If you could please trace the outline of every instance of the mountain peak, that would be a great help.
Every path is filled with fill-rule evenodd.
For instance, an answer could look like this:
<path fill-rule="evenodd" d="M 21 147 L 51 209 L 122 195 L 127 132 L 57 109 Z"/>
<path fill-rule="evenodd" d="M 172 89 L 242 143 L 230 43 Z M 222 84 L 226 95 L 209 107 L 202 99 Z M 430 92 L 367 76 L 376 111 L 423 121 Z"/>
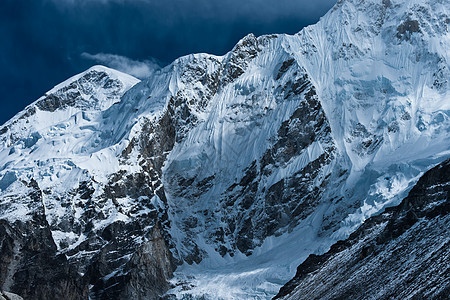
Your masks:
<path fill-rule="evenodd" d="M 169 289 L 168 279 L 176 266 L 173 289 L 167 293 L 183 298 L 267 298 L 276 294 L 281 283 L 292 277 L 297 265 L 312 253 L 324 253 L 336 240 L 345 238 L 371 216 L 401 201 L 423 173 L 449 156 L 450 137 L 449 68 L 448 1 L 369 1 L 347 0 L 340 2 L 317 23 L 294 35 L 246 36 L 228 53 L 221 57 L 204 54 L 186 55 L 142 81 L 103 66 L 96 66 L 58 85 L 9 122 L 0 132 L 0 218 L 26 232 L 40 233 L 28 223 L 34 219 L 52 243 L 50 248 L 67 257 L 67 263 L 83 276 L 77 283 L 94 298 L 150 298 Z M 162 283 L 157 291 L 154 282 Z"/>
<path fill-rule="evenodd" d="M 82 93 L 86 93 L 83 98 L 93 96 L 94 90 L 99 88 L 110 89 L 112 93 L 122 94 L 125 91 L 129 89 L 140 81 L 132 76 L 107 67 L 99 65 L 96 65 L 83 72 L 72 77 L 57 85 L 40 98 L 39 98 L 35 104 L 40 108 L 44 110 L 49 110 L 51 111 L 57 109 L 58 107 L 49 106 L 45 105 L 45 99 L 52 95 L 53 95 L 63 92 L 67 92 L 68 89 L 79 89 Z M 103 105 L 103 110 L 109 105 Z M 71 106 L 72 104 L 67 103 L 65 104 Z"/>

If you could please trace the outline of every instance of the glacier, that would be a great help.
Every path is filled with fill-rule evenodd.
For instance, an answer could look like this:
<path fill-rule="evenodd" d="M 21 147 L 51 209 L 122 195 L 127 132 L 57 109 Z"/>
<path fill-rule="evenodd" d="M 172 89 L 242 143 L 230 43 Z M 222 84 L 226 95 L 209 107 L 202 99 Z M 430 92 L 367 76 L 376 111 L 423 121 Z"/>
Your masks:
<path fill-rule="evenodd" d="M 23 110 L 0 129 L 0 218 L 12 224 L 29 222 L 41 208 L 57 249 L 91 285 L 90 297 L 102 299 L 108 289 L 123 288 L 113 280 L 122 275 L 125 298 L 149 292 L 130 290 L 127 279 L 130 263 L 139 251 L 163 237 L 171 257 L 163 250 L 160 263 L 168 283 L 165 296 L 177 298 L 202 297 L 214 299 L 267 299 L 275 296 L 309 254 L 325 253 L 333 243 L 349 236 L 368 218 L 400 203 L 423 173 L 450 156 L 449 37 L 449 4 L 442 0 L 413 1 L 397 0 L 341 0 L 316 24 L 305 28 L 295 35 L 246 36 L 225 56 L 194 54 L 179 58 L 142 81 L 106 67 L 96 66 L 60 84 Z M 35 203 L 27 195 L 37 188 L 42 203 Z"/>

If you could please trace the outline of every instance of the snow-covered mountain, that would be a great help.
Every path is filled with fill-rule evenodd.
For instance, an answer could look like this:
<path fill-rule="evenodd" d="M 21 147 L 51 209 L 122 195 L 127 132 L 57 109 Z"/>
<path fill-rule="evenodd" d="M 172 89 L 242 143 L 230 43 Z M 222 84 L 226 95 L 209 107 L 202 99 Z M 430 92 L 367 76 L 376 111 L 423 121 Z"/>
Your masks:
<path fill-rule="evenodd" d="M 346 240 L 337 242 L 325 255 L 312 255 L 299 266 L 296 276 L 282 288 L 276 298 L 291 299 L 382 299 L 448 299 L 450 288 L 449 283 L 450 253 L 448 228 L 450 224 L 449 214 L 450 210 L 449 194 L 450 190 L 450 161 L 448 160 L 425 173 L 399 206 L 387 209 L 380 215 L 371 217 Z"/>
<path fill-rule="evenodd" d="M 402 0 L 345 0 L 339 2 L 317 23 L 293 35 L 246 36 L 225 56 L 198 54 L 182 57 L 141 82 L 125 74 L 100 66 L 94 67 L 58 85 L 0 128 L 0 216 L 1 244 L 6 250 L 1 258 L 0 286 L 25 298 L 45 298 L 51 288 L 70 299 L 137 298 L 154 298 L 167 292 L 166 297 L 247 298 L 265 299 L 275 296 L 309 254 L 326 252 L 333 243 L 346 237 L 371 216 L 401 202 L 423 173 L 450 156 L 449 37 L 449 3 L 443 0 L 410 1 Z M 35 273 L 25 272 L 30 262 L 43 269 L 59 264 L 65 268 L 58 277 L 62 282 L 51 287 L 40 285 Z M 46 260 L 36 258 L 35 253 L 46 253 Z M 29 237 L 41 242 L 29 244 Z"/>

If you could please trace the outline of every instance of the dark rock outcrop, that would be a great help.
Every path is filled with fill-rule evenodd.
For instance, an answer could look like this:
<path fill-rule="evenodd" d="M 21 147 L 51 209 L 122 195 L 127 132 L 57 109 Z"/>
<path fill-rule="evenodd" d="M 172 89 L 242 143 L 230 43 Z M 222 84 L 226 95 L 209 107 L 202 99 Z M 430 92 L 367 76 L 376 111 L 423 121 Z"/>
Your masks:
<path fill-rule="evenodd" d="M 34 221 L 30 221 L 25 223 L 18 221 L 13 224 L 0 220 L 0 269 L 8 271 L 0 273 L 0 283 L 1 289 L 10 291 L 21 296 L 25 299 L 66 299 L 75 300 L 88 299 L 88 284 L 76 271 L 69 263 L 64 254 L 57 254 L 56 250 L 56 246 L 53 241 L 48 225 Z"/>
<path fill-rule="evenodd" d="M 111 264 L 112 259 L 108 257 L 109 251 L 119 251 L 123 255 L 127 251 L 120 251 L 121 248 L 114 245 L 107 247 L 100 253 L 96 262 L 90 272 L 91 279 L 93 286 L 90 297 L 92 299 L 156 299 L 167 291 L 170 287 L 168 281 L 173 275 L 174 265 L 170 251 L 161 233 L 159 225 L 155 225 L 149 232 L 148 241 L 140 246 L 134 253 L 127 254 L 131 258 L 124 260 L 123 265 L 115 266 Z"/>
<path fill-rule="evenodd" d="M 88 299 L 88 284 L 69 262 L 64 254 L 58 254 L 49 225 L 45 217 L 45 209 L 42 202 L 42 193 L 36 181 L 32 179 L 29 183 L 25 183 L 29 189 L 28 197 L 32 200 L 33 214 L 28 221 L 16 221 L 12 224 L 5 220 L 0 220 L 0 270 L 7 270 L 0 272 L 0 290 L 7 290 L 19 295 L 26 299 L 67 299 L 71 300 Z"/>

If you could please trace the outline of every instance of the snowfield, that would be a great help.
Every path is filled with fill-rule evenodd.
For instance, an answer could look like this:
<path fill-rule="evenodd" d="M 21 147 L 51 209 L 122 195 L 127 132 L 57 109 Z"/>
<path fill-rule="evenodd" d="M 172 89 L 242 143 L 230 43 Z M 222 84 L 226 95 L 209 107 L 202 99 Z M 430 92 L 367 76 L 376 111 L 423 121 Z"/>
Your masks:
<path fill-rule="evenodd" d="M 221 57 L 204 54 L 186 55 L 142 81 L 112 69 L 96 66 L 59 84 L 0 128 L 0 218 L 10 222 L 31 220 L 37 206 L 27 196 L 35 180 L 41 193 L 44 212 L 59 253 L 66 254 L 70 262 L 83 257 L 82 274 L 109 241 L 102 234 L 107 227 L 120 221 L 126 224 L 138 222 L 145 232 L 158 223 L 177 265 L 168 294 L 177 298 L 202 297 L 209 299 L 271 299 L 295 273 L 297 266 L 311 254 L 323 254 L 336 241 L 347 237 L 367 219 L 387 207 L 399 204 L 423 173 L 450 156 L 449 31 L 449 2 L 442 0 L 413 1 L 399 0 L 342 0 L 318 22 L 294 35 L 246 36 L 227 54 Z M 130 248 L 137 249 L 149 239 L 128 234 Z M 123 261 L 104 281 L 114 276 L 130 259 L 133 249 L 120 255 Z M 87 242 L 97 245 L 91 250 L 83 248 Z"/>

